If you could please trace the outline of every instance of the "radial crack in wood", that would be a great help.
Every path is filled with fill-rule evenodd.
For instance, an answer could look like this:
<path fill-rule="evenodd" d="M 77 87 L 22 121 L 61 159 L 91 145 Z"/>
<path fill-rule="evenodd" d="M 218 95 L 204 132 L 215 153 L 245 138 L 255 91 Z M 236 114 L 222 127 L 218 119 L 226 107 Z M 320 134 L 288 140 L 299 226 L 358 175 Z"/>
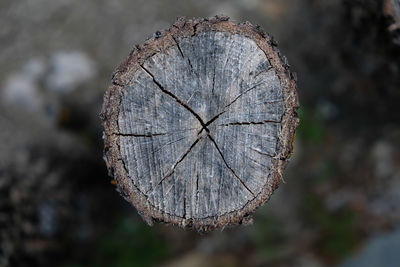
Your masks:
<path fill-rule="evenodd" d="M 185 159 L 185 158 L 195 146 L 200 140 L 201 138 L 200 136 L 189 148 L 180 158 L 176 163 L 174 163 L 172 167 L 170 172 L 166 176 L 162 178 L 158 184 L 159 185 L 166 179 L 171 176 L 174 172 L 177 165 Z"/>
<path fill-rule="evenodd" d="M 247 22 L 240 24 L 231 23 L 224 15 L 206 19 L 178 19 L 170 29 L 161 32 L 133 50 L 125 62 L 114 72 L 112 84 L 105 94 L 101 117 L 104 123 L 105 159 L 111 174 L 116 178 L 118 186 L 147 222 L 160 221 L 203 231 L 240 223 L 259 206 L 267 201 L 282 179 L 283 170 L 291 153 L 294 135 L 298 122 L 296 111 L 298 104 L 295 76 L 290 73 L 287 61 L 282 59 L 271 37 L 260 29 Z"/>
<path fill-rule="evenodd" d="M 153 74 L 143 66 L 141 64 L 141 68 L 148 74 L 152 77 L 154 83 L 159 87 L 161 91 L 175 99 L 176 101 L 190 112 L 197 118 L 202 126 L 207 130 L 203 121 L 199 116 L 198 114 L 193 111 L 190 107 L 183 102 L 176 96 L 172 93 L 164 88 L 155 78 Z"/>
<path fill-rule="evenodd" d="M 256 122 L 251 121 L 249 122 L 234 122 L 223 124 L 219 124 L 219 126 L 223 126 L 240 125 L 244 125 L 257 124 L 274 123 L 281 123 L 281 121 L 267 120 L 262 120 L 264 121 Z"/>
<path fill-rule="evenodd" d="M 229 165 L 226 161 L 223 154 L 219 148 L 217 144 L 214 139 L 213 139 L 211 135 L 208 135 L 208 136 L 214 145 L 217 150 L 223 161 L 226 166 L 232 173 L 240 182 L 246 189 L 247 190 L 255 197 L 255 195 L 252 191 L 245 183 L 236 173 Z"/>

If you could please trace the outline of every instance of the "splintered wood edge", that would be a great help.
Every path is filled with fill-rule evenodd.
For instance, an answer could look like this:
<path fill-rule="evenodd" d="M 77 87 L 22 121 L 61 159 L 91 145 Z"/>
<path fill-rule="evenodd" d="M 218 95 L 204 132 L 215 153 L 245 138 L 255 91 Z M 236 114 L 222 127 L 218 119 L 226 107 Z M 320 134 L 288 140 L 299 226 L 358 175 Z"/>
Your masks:
<path fill-rule="evenodd" d="M 231 225 L 242 224 L 251 221 L 250 214 L 258 207 L 267 201 L 281 182 L 283 171 L 292 152 L 295 130 L 299 123 L 296 111 L 299 105 L 296 89 L 296 76 L 290 72 L 286 58 L 281 56 L 276 43 L 270 35 L 265 32 L 258 26 L 254 26 L 248 22 L 237 24 L 229 21 L 229 17 L 221 16 L 216 16 L 208 19 L 200 18 L 192 19 L 178 18 L 171 28 L 157 32 L 141 46 L 136 46 L 125 61 L 115 71 L 112 78 L 112 84 L 105 93 L 104 98 L 103 108 L 100 116 L 103 122 L 104 130 L 103 136 L 104 142 L 104 157 L 109 173 L 117 181 L 117 189 L 125 199 L 133 204 L 147 223 L 151 225 L 155 222 L 165 222 L 185 228 L 193 228 L 199 231 L 206 231 Z M 121 157 L 119 137 L 112 134 L 119 131 L 118 119 L 124 88 L 131 80 L 134 74 L 147 59 L 157 53 L 165 51 L 169 48 L 176 45 L 177 39 L 194 36 L 205 31 L 217 31 L 243 35 L 253 40 L 266 55 L 280 80 L 284 96 L 285 108 L 279 136 L 282 144 L 282 149 L 273 165 L 278 167 L 271 171 L 271 182 L 266 184 L 258 195 L 241 209 L 227 213 L 221 216 L 198 219 L 188 219 L 165 213 L 152 205 L 144 194 L 138 190 L 129 177 L 127 169 Z"/>

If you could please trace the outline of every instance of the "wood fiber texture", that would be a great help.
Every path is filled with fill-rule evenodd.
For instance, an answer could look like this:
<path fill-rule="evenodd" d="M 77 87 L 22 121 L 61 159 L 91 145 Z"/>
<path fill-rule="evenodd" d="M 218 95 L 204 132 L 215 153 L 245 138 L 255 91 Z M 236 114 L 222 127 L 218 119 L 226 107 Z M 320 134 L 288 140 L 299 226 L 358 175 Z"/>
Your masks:
<path fill-rule="evenodd" d="M 229 21 L 227 17 L 217 16 L 209 19 L 178 19 L 170 29 L 158 32 L 141 46 L 136 47 L 113 75 L 112 84 L 105 94 L 102 117 L 104 123 L 105 159 L 111 176 L 115 177 L 119 192 L 137 208 L 142 217 L 150 224 L 157 221 L 175 224 L 185 228 L 194 228 L 201 231 L 247 222 L 255 208 L 267 201 L 282 179 L 282 173 L 292 149 L 295 129 L 299 123 L 296 113 L 298 105 L 295 79 L 289 69 L 285 59 L 281 57 L 273 39 L 259 28 L 248 23 L 236 24 Z"/>

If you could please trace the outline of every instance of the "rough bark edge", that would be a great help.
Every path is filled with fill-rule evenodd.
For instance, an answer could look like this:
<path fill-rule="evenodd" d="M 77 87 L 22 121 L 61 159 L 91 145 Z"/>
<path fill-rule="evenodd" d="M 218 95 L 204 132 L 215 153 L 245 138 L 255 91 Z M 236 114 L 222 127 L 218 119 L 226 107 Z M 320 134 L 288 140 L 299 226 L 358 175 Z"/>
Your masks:
<path fill-rule="evenodd" d="M 115 71 L 112 78 L 112 84 L 105 93 L 101 117 L 105 131 L 103 135 L 104 143 L 104 158 L 110 175 L 117 180 L 117 189 L 125 199 L 133 204 L 147 223 L 151 225 L 155 222 L 163 222 L 189 229 L 193 228 L 199 231 L 204 232 L 223 227 L 251 222 L 250 215 L 258 207 L 266 202 L 281 182 L 283 172 L 292 151 L 295 131 L 299 123 L 296 111 L 299 105 L 296 87 L 296 76 L 290 72 L 286 58 L 280 55 L 277 44 L 271 36 L 262 30 L 259 26 L 255 26 L 248 22 L 237 24 L 229 21 L 229 17 L 223 16 L 216 16 L 211 18 L 200 18 L 192 19 L 178 18 L 171 28 L 157 32 L 141 46 L 136 46 L 125 61 Z M 160 211 L 149 203 L 145 195 L 136 188 L 127 174 L 127 170 L 121 157 L 119 146 L 119 137 L 111 133 L 118 132 L 118 122 L 119 108 L 125 87 L 129 82 L 134 72 L 150 57 L 157 53 L 176 45 L 176 40 L 192 36 L 209 30 L 241 34 L 253 40 L 263 50 L 279 77 L 283 91 L 285 104 L 285 111 L 282 118 L 280 138 L 281 147 L 279 155 L 274 160 L 274 170 L 268 175 L 266 184 L 258 195 L 241 209 L 227 213 L 221 216 L 198 219 L 186 219 Z"/>
<path fill-rule="evenodd" d="M 398 45 L 400 45 L 400 1 L 396 0 L 385 0 L 383 5 L 383 9 L 384 15 L 390 19 L 390 23 L 392 23 L 388 26 L 388 30 L 392 37 L 394 43 Z M 397 6 L 395 2 L 395 1 L 397 1 Z"/>

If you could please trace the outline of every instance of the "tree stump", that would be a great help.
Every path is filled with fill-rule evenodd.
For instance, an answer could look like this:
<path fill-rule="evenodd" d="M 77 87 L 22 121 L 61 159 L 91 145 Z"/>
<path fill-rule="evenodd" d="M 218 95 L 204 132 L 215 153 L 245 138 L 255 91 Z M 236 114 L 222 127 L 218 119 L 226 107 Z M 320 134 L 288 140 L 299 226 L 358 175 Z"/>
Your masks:
<path fill-rule="evenodd" d="M 153 37 L 134 49 L 113 75 L 112 84 L 105 93 L 102 114 L 104 125 L 105 159 L 111 176 L 115 178 L 120 193 L 135 206 L 143 218 L 150 224 L 156 221 L 170 223 L 186 228 L 194 228 L 201 231 L 247 222 L 255 208 L 267 201 L 282 179 L 282 173 L 292 150 L 294 135 L 298 122 L 296 111 L 298 104 L 295 78 L 290 72 L 285 59 L 281 57 L 274 41 L 268 34 L 247 22 L 235 25 L 222 15 L 207 19 L 177 20 L 170 29 L 156 32 Z"/>

